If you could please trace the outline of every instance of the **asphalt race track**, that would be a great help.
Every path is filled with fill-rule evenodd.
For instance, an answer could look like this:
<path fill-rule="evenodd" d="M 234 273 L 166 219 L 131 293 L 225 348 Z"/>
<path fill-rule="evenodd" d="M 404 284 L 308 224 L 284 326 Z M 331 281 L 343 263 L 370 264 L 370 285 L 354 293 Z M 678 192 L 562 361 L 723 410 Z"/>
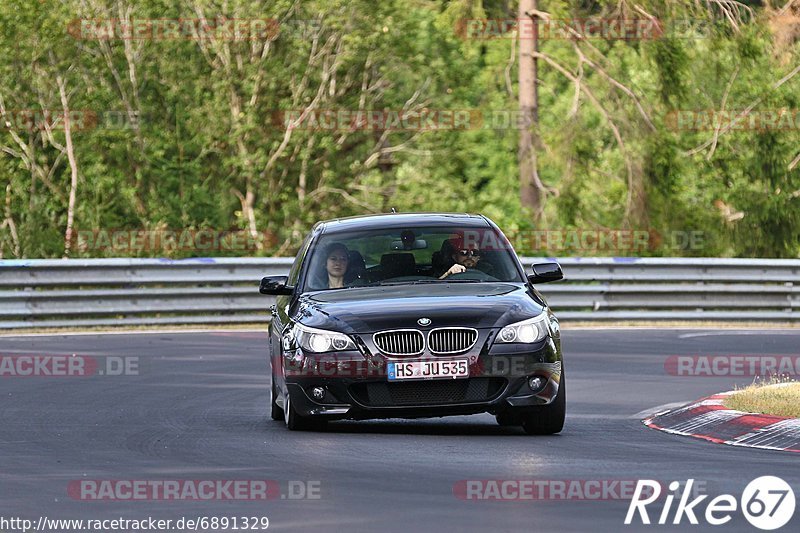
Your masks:
<path fill-rule="evenodd" d="M 323 433 L 290 432 L 267 416 L 269 376 L 264 334 L 253 332 L 168 333 L 18 337 L 0 337 L 0 355 L 76 355 L 138 359 L 138 375 L 75 377 L 0 377 L 0 517 L 76 519 L 238 517 L 269 517 L 269 530 L 318 531 L 658 531 L 678 529 L 668 526 L 623 525 L 628 499 L 490 501 L 458 498 L 464 480 L 624 480 L 653 479 L 665 482 L 697 479 L 711 496 L 730 492 L 738 499 L 748 481 L 763 475 L 778 475 L 791 484 L 800 499 L 800 456 L 793 453 L 735 448 L 662 433 L 642 426 L 643 411 L 666 404 L 687 401 L 752 382 L 750 377 L 677 377 L 664 370 L 669 355 L 753 354 L 799 355 L 800 331 L 763 331 L 648 329 L 607 330 L 564 329 L 563 338 L 568 389 L 568 421 L 561 436 L 529 438 L 518 428 L 498 426 L 491 415 L 438 419 L 334 423 Z M 208 501 L 86 501 L 67 489 L 82 480 L 275 480 L 281 493 L 269 501 L 218 500 Z M 684 517 L 682 531 L 757 531 L 738 511 L 727 526 L 690 526 Z M 798 531 L 800 509 L 784 530 Z M 304 488 L 318 497 L 293 500 Z M 651 519 L 656 521 L 663 505 L 652 504 Z"/>

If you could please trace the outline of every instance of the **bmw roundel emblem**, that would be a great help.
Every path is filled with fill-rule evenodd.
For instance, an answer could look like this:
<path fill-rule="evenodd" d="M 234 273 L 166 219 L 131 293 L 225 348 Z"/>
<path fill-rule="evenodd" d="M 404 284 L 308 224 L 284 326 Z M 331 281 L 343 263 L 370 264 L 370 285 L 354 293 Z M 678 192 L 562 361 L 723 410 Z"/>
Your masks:
<path fill-rule="evenodd" d="M 417 322 L 420 326 L 427 326 L 431 324 L 431 319 L 423 317 L 423 318 L 418 319 Z"/>

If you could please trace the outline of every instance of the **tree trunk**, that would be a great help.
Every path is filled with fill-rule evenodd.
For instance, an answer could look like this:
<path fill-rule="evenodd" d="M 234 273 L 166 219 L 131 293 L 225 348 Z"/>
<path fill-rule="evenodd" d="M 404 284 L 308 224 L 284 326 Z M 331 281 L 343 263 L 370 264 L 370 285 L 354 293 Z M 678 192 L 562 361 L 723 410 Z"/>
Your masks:
<path fill-rule="evenodd" d="M 71 177 L 67 216 L 67 224 L 65 232 L 65 243 L 64 258 L 69 257 L 73 238 L 74 213 L 75 209 L 78 180 L 78 170 L 71 133 L 71 118 L 64 80 L 58 77 L 57 80 L 61 102 L 64 113 L 64 129 L 66 144 L 66 150 L 71 173 Z"/>
<path fill-rule="evenodd" d="M 541 218 L 544 205 L 543 189 L 538 173 L 536 136 L 538 132 L 538 64 L 534 54 L 538 49 L 538 33 L 537 18 L 531 13 L 537 10 L 537 0 L 520 0 L 518 15 L 519 26 L 532 18 L 533 27 L 532 39 L 522 37 L 523 31 L 519 31 L 519 105 L 521 124 L 518 153 L 518 159 L 520 175 L 520 198 L 522 207 L 530 209 L 537 220 Z"/>

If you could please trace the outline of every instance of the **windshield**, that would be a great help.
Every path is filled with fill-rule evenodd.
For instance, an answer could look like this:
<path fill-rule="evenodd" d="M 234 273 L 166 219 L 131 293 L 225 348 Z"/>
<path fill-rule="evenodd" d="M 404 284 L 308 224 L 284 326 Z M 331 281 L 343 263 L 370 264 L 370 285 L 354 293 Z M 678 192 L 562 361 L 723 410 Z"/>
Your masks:
<path fill-rule="evenodd" d="M 322 235 L 309 251 L 310 265 L 306 272 L 305 290 L 319 290 L 380 285 L 460 282 L 466 283 L 508 281 L 523 282 L 516 265 L 513 249 L 504 236 L 490 228 L 415 227 L 402 229 L 384 229 Z"/>

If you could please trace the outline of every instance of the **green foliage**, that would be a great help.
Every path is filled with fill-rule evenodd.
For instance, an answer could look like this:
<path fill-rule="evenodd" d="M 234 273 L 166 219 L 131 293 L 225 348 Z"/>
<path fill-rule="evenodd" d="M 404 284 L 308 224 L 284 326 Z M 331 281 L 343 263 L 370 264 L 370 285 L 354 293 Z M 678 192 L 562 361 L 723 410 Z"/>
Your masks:
<path fill-rule="evenodd" d="M 642 19 L 649 12 L 669 29 L 691 20 L 697 25 L 645 40 L 592 40 L 542 39 L 539 50 L 552 62 L 539 59 L 538 170 L 546 191 L 543 215 L 537 220 L 519 202 L 517 104 L 519 43 L 509 38 L 467 39 L 458 31 L 465 19 L 516 19 L 517 3 L 497 0 L 310 0 L 306 2 L 241 0 L 164 1 L 68 0 L 56 3 L 9 0 L 0 7 L 0 94 L 7 117 L 24 110 L 62 110 L 57 79 L 65 83 L 70 109 L 84 111 L 97 122 L 71 133 L 79 176 L 74 217 L 76 231 L 216 229 L 265 232 L 271 236 L 261 248 L 241 250 L 127 250 L 72 248 L 70 256 L 292 255 L 309 227 L 319 219 L 382 211 L 464 211 L 485 213 L 508 232 L 642 230 L 652 236 L 646 249 L 543 249 L 522 238 L 518 252 L 560 255 L 696 255 L 796 257 L 800 254 L 800 165 L 788 168 L 800 150 L 800 115 L 793 127 L 736 127 L 719 132 L 695 119 L 721 111 L 737 113 L 753 105 L 753 115 L 800 109 L 799 76 L 774 87 L 797 64 L 797 43 L 778 43 L 769 26 L 773 12 L 758 6 L 734 28 L 713 3 L 648 1 L 631 3 L 540 0 L 539 7 L 556 19 Z M 16 124 L 0 128 L 0 248 L 2 258 L 64 256 L 71 174 L 63 124 L 50 130 Z M 280 32 L 268 39 L 112 38 L 75 37 L 81 19 L 197 19 L 200 11 L 207 19 L 280 20 Z M 398 129 L 301 127 L 287 131 L 281 113 L 300 113 L 308 107 L 317 111 L 469 111 L 468 128 Z M 703 237 L 690 247 L 675 241 L 692 232 Z"/>

